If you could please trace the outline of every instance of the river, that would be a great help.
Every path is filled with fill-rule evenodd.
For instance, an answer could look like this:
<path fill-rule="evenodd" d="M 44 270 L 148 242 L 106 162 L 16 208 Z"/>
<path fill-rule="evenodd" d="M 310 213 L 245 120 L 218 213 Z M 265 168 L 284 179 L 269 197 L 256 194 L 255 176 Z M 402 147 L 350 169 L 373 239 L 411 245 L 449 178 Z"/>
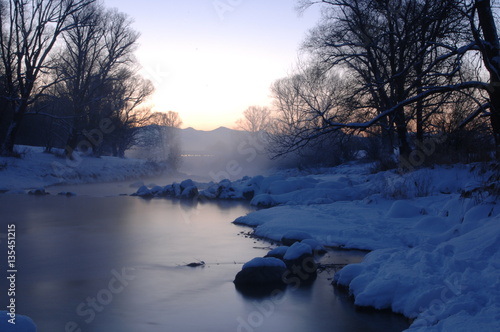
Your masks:
<path fill-rule="evenodd" d="M 162 199 L 145 200 L 140 198 L 116 195 L 116 187 L 102 191 L 103 185 L 80 186 L 83 194 L 73 197 L 50 195 L 41 197 L 26 195 L 0 195 L 0 246 L 1 308 L 6 308 L 6 241 L 7 225 L 16 224 L 16 312 L 30 316 L 36 322 L 39 332 L 77 331 L 88 332 L 119 331 L 123 332 L 260 331 L 400 331 L 408 327 L 408 322 L 400 316 L 385 312 L 360 311 L 355 309 L 350 298 L 330 285 L 332 273 L 322 272 L 312 286 L 305 288 L 289 288 L 277 298 L 256 298 L 245 296 L 236 290 L 232 281 L 244 262 L 254 257 L 264 255 L 270 243 L 243 236 L 250 229 L 230 223 L 235 219 L 251 211 L 247 204 L 225 202 L 200 204 Z M 362 260 L 364 252 L 332 251 L 324 259 L 338 263 L 356 262 Z M 190 267 L 185 264 L 205 261 L 204 266 Z M 106 195 L 90 195 L 92 189 L 97 190 Z M 130 192 L 129 186 L 122 186 L 123 191 Z M 60 187 L 53 191 L 72 189 Z"/>

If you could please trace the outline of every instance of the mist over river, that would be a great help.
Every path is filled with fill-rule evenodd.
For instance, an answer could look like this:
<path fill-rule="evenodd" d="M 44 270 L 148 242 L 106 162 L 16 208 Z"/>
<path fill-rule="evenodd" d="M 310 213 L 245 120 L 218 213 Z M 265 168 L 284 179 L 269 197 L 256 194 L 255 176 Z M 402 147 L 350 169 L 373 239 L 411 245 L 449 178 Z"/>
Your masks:
<path fill-rule="evenodd" d="M 265 254 L 270 243 L 243 236 L 250 229 L 232 224 L 233 220 L 251 211 L 247 204 L 224 202 L 200 204 L 162 199 L 145 200 L 137 197 L 119 196 L 101 197 L 86 195 L 71 197 L 49 195 L 45 196 L 17 195 L 0 195 L 0 248 L 5 258 L 7 225 L 16 224 L 16 249 L 17 273 L 15 301 L 17 313 L 31 316 L 41 332 L 76 331 L 104 332 L 115 331 L 131 332 L 146 331 L 400 331 L 408 327 L 407 320 L 392 314 L 357 311 L 346 294 L 334 290 L 330 283 L 333 272 L 322 272 L 312 286 L 298 289 L 289 287 L 278 297 L 251 298 L 236 291 L 232 281 L 244 262 Z M 328 253 L 326 259 L 340 263 L 361 261 L 363 253 L 345 251 Z M 7 305 L 4 294 L 7 290 L 5 262 L 1 261 L 1 308 Z M 204 266 L 190 267 L 185 264 L 204 261 Z M 105 185 L 95 185 L 96 192 Z M 86 186 L 87 193 L 93 186 Z"/>

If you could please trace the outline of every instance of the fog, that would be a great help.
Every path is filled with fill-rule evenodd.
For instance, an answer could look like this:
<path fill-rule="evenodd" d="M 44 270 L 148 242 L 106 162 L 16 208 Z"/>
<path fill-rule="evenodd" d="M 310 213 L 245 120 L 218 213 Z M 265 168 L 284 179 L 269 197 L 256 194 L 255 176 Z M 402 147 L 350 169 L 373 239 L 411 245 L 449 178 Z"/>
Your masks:
<path fill-rule="evenodd" d="M 188 178 L 198 181 L 207 182 L 218 182 L 224 179 L 236 180 L 245 176 L 266 175 L 283 165 L 283 160 L 272 160 L 266 149 L 265 135 L 261 133 L 251 133 L 221 127 L 212 131 L 203 131 L 190 128 L 185 129 L 169 128 L 169 133 L 148 142 L 148 144 L 135 148 L 128 153 L 128 157 L 136 157 L 157 162 L 166 162 L 162 178 L 178 180 Z"/>

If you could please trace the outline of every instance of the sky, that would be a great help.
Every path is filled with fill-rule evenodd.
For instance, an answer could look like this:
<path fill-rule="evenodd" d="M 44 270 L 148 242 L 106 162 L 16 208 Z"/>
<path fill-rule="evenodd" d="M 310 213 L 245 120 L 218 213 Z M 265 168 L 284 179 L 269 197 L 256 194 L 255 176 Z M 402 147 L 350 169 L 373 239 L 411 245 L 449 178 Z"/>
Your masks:
<path fill-rule="evenodd" d="M 136 56 L 142 68 L 142 74 L 153 82 L 156 90 L 150 101 L 154 111 L 177 111 L 183 121 L 183 128 L 190 127 L 201 130 L 212 130 L 221 126 L 234 127 L 237 119 L 242 117 L 243 111 L 253 105 L 270 106 L 271 101 L 269 88 L 274 81 L 289 74 L 297 60 L 300 46 L 307 33 L 319 21 L 319 7 L 312 7 L 300 15 L 295 9 L 296 0 L 120 0 L 104 0 L 106 7 L 113 7 L 133 18 L 133 28 L 141 33 Z"/>

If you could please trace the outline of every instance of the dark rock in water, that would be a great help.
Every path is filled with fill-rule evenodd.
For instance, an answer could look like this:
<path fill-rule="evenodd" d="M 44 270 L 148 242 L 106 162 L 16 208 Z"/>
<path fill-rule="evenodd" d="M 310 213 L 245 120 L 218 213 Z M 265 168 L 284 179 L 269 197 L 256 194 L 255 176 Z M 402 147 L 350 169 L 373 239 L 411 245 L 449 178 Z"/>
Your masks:
<path fill-rule="evenodd" d="M 39 188 L 32 190 L 29 191 L 28 194 L 33 195 L 41 196 L 50 194 L 46 192 L 45 189 L 46 188 L 41 187 L 43 188 Z"/>
<path fill-rule="evenodd" d="M 283 282 L 279 283 L 266 284 L 252 285 L 235 285 L 236 290 L 243 296 L 251 299 L 255 299 L 266 298 L 266 299 L 273 298 L 277 296 L 283 296 L 284 292 L 287 288 L 287 284 Z"/>
<path fill-rule="evenodd" d="M 185 265 L 189 267 L 193 267 L 204 266 L 205 264 L 205 262 L 203 261 L 198 261 L 200 262 L 195 262 L 187 264 Z"/>
<path fill-rule="evenodd" d="M 311 235 L 305 232 L 301 231 L 288 231 L 282 236 L 281 241 L 285 246 L 290 246 L 297 242 L 299 242 L 305 239 L 312 239 Z"/>
<path fill-rule="evenodd" d="M 266 285 L 282 284 L 284 283 L 282 279 L 284 272 L 285 274 L 286 269 L 285 267 L 271 266 L 262 266 L 258 267 L 251 267 L 240 271 L 236 276 L 234 282 L 237 287 L 254 286 L 252 287 Z"/>
<path fill-rule="evenodd" d="M 283 258 L 283 260 L 288 269 L 285 277 L 285 281 L 291 280 L 295 283 L 299 282 L 299 285 L 308 285 L 316 279 L 317 275 L 317 265 L 315 261 L 312 248 L 308 244 L 296 242 L 288 249 Z"/>
<path fill-rule="evenodd" d="M 76 196 L 76 193 L 70 192 L 62 192 L 58 193 L 59 196 L 63 196 L 70 197 Z"/>
<path fill-rule="evenodd" d="M 286 265 L 279 259 L 269 257 L 271 258 L 255 258 L 245 264 L 240 272 L 236 276 L 234 282 L 237 287 L 256 287 L 268 285 L 268 286 L 279 285 L 283 285 L 283 275 L 286 270 Z"/>
<path fill-rule="evenodd" d="M 252 188 L 245 188 L 242 193 L 243 197 L 247 200 L 252 200 L 255 195 L 255 190 Z"/>

